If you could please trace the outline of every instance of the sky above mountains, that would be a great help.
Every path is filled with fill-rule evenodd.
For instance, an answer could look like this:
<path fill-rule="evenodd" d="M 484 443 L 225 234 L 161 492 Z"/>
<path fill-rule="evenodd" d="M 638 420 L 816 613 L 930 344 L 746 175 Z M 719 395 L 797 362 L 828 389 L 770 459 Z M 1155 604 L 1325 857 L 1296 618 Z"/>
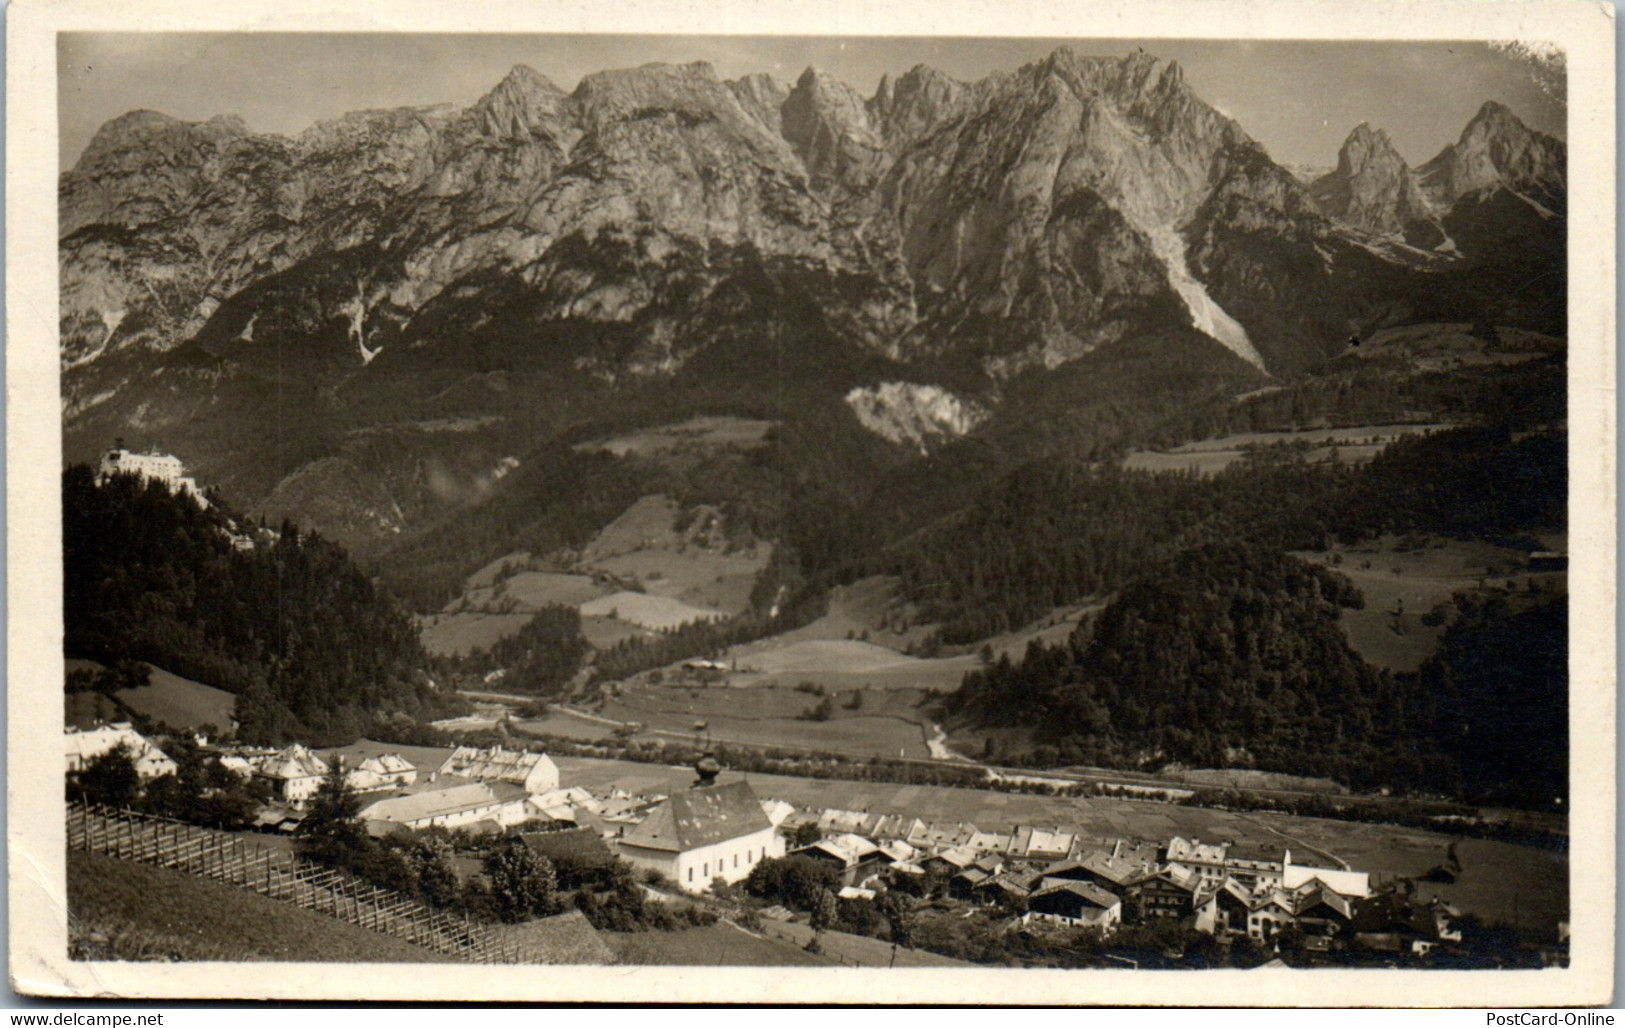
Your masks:
<path fill-rule="evenodd" d="M 1485 100 L 1499 100 L 1533 128 L 1565 139 L 1566 87 L 1562 58 L 1481 42 L 1364 42 L 1058 38 L 353 34 L 283 33 L 62 33 L 58 38 L 59 159 L 70 168 L 101 123 L 133 109 L 149 108 L 189 121 L 236 113 L 255 131 L 294 135 L 318 121 L 352 110 L 448 102 L 466 106 L 494 86 L 514 64 L 528 64 L 568 91 L 587 73 L 654 62 L 709 61 L 724 79 L 765 71 L 791 85 L 809 64 L 834 75 L 868 97 L 886 72 L 895 76 L 922 62 L 966 82 L 1041 59 L 1063 44 L 1082 54 L 1120 57 L 1140 48 L 1162 60 L 1178 60 L 1197 94 L 1236 120 L 1282 164 L 1332 165 L 1347 133 L 1362 120 L 1386 130 L 1410 165 L 1422 164 L 1455 138 Z"/>

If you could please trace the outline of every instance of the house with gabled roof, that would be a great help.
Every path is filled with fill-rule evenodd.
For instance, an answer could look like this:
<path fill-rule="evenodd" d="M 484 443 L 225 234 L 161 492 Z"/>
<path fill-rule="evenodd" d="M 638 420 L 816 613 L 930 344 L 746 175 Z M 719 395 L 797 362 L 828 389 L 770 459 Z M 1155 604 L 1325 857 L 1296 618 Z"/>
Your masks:
<path fill-rule="evenodd" d="M 1346 897 L 1363 898 L 1371 895 L 1370 873 L 1311 866 L 1292 862 L 1290 851 L 1286 855 L 1280 884 L 1281 888 L 1289 891 L 1298 889 L 1312 882 L 1319 881 L 1335 892 Z"/>
<path fill-rule="evenodd" d="M 1168 841 L 1161 858 L 1168 866 L 1180 868 L 1196 876 L 1202 884 L 1216 887 L 1226 877 L 1226 858 L 1229 848 L 1229 843 L 1203 843 L 1200 839 L 1194 838 L 1187 840 L 1179 836 L 1174 836 Z"/>
<path fill-rule="evenodd" d="M 1229 876 L 1221 884 L 1196 899 L 1197 929 L 1221 938 L 1248 933 L 1248 917 L 1255 903 L 1255 894 L 1244 884 Z"/>
<path fill-rule="evenodd" d="M 490 823 L 488 830 L 497 830 L 533 819 L 536 812 L 522 786 L 505 782 L 463 782 L 459 783 L 436 782 L 441 787 L 384 798 L 376 801 L 363 809 L 358 816 L 372 834 L 384 834 L 396 828 L 418 830 L 433 827 L 451 829 L 475 827 L 486 821 Z"/>
<path fill-rule="evenodd" d="M 1023 923 L 1046 922 L 1063 925 L 1093 927 L 1107 931 L 1122 921 L 1122 904 L 1120 898 L 1090 883 L 1067 879 L 1046 879 L 1045 884 L 1027 897 L 1028 911 L 1023 918 Z"/>
<path fill-rule="evenodd" d="M 300 744 L 296 743 L 275 754 L 257 759 L 255 763 L 255 775 L 269 782 L 276 797 L 285 802 L 299 804 L 313 797 L 332 770 L 329 764 L 320 757 Z"/>
<path fill-rule="evenodd" d="M 966 845 L 978 832 L 974 824 L 963 822 L 934 822 L 928 823 L 916 822 L 916 827 L 910 832 L 905 841 L 921 850 L 946 850 Z"/>
<path fill-rule="evenodd" d="M 1248 887 L 1259 889 L 1281 885 L 1284 865 L 1289 861 L 1290 851 L 1280 845 L 1239 842 L 1229 844 L 1224 861 L 1225 874 Z"/>
<path fill-rule="evenodd" d="M 1109 855 L 1101 851 L 1093 851 L 1081 859 L 1082 877 L 1120 896 L 1126 896 L 1131 889 L 1154 873 L 1155 866 L 1125 856 Z"/>
<path fill-rule="evenodd" d="M 1138 888 L 1145 917 L 1182 918 L 1192 915 L 1195 911 L 1195 903 L 1202 881 L 1196 874 L 1179 867 L 1169 867 L 1139 882 Z"/>
<path fill-rule="evenodd" d="M 979 853 L 1003 855 L 1007 853 L 1010 847 L 1012 838 L 1011 833 L 991 833 L 978 830 L 972 833 L 965 845 Z"/>
<path fill-rule="evenodd" d="M 985 905 L 1001 907 L 1008 910 L 1015 909 L 1024 903 L 1039 880 L 1033 873 L 1006 871 L 982 880 L 971 889 L 974 900 Z"/>
<path fill-rule="evenodd" d="M 530 795 L 531 802 L 537 809 L 541 818 L 553 821 L 581 823 L 589 819 L 583 815 L 599 815 L 602 811 L 603 805 L 586 790 L 578 786 L 552 790 L 541 794 Z"/>
<path fill-rule="evenodd" d="M 358 766 L 346 773 L 346 783 L 353 791 L 364 792 L 416 783 L 418 771 L 416 767 L 398 754 L 388 753 L 365 758 Z"/>
<path fill-rule="evenodd" d="M 129 754 L 141 779 L 148 780 L 176 773 L 177 763 L 127 722 L 116 722 L 87 729 L 67 728 L 65 735 L 66 768 L 69 773 L 80 771 L 97 758 L 122 746 Z"/>
<path fill-rule="evenodd" d="M 484 748 L 458 746 L 439 768 L 437 775 L 455 775 L 468 779 L 491 782 L 498 781 L 521 786 L 531 795 L 545 794 L 559 788 L 559 774 L 556 765 L 544 753 L 510 750 L 500 746 Z"/>
<path fill-rule="evenodd" d="M 962 846 L 944 850 L 920 861 L 921 865 L 928 870 L 934 870 L 951 875 L 959 873 L 972 866 L 979 856 L 967 847 Z"/>
<path fill-rule="evenodd" d="M 926 829 L 924 822 L 919 819 L 902 814 L 887 814 L 878 818 L 872 827 L 863 834 L 880 843 L 891 841 L 905 842 L 918 832 L 923 833 Z"/>
<path fill-rule="evenodd" d="M 825 809 L 818 817 L 818 827 L 824 834 L 859 833 L 870 816 L 866 812 L 835 809 Z"/>
<path fill-rule="evenodd" d="M 1256 898 L 1248 914 L 1247 934 L 1259 942 L 1269 943 L 1284 927 L 1296 921 L 1296 902 L 1290 893 L 1280 889 L 1273 889 Z"/>
<path fill-rule="evenodd" d="M 912 862 L 918 859 L 920 855 L 918 850 L 901 839 L 890 839 L 878 843 L 880 851 L 885 855 L 888 863 Z"/>
<path fill-rule="evenodd" d="M 885 865 L 893 862 L 886 852 L 869 840 L 852 833 L 841 833 L 826 837 L 810 845 L 794 851 L 792 855 L 803 856 L 833 865 L 840 873 L 842 883 L 846 885 L 859 885 Z"/>
<path fill-rule="evenodd" d="M 785 801 L 770 798 L 762 800 L 762 806 L 764 813 L 775 827 L 783 825 L 795 812 L 795 806 Z"/>
<path fill-rule="evenodd" d="M 982 883 L 995 877 L 973 865 L 950 878 L 948 885 L 949 895 L 957 899 L 968 901 L 974 897 L 974 889 Z"/>
<path fill-rule="evenodd" d="M 1317 881 L 1294 892 L 1294 921 L 1304 934 L 1307 947 L 1311 949 L 1324 950 L 1330 947 L 1333 938 L 1349 927 L 1353 917 L 1351 901 L 1335 892 L 1323 883 Z"/>
<path fill-rule="evenodd" d="M 730 884 L 744 879 L 761 860 L 784 855 L 783 842 L 748 784 L 742 780 L 725 784 L 706 784 L 673 794 L 649 812 L 647 818 L 616 842 L 622 857 L 638 868 L 658 871 L 686 892 L 701 893 L 707 891 L 716 877 Z"/>

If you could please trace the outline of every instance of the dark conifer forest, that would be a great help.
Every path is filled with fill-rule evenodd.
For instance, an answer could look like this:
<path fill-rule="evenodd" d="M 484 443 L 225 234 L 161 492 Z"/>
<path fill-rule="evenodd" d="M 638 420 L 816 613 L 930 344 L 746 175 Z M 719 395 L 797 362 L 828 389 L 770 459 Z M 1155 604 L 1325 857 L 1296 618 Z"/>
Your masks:
<path fill-rule="evenodd" d="M 277 742 L 296 738 L 313 745 L 348 743 L 377 721 L 397 716 L 419 718 L 459 704 L 439 696 L 422 672 L 423 653 L 407 613 L 352 564 L 342 548 L 287 521 L 275 532 L 263 531 L 214 503 L 208 508 L 134 475 L 115 475 L 99 485 L 90 468 L 76 464 L 63 474 L 65 653 L 101 661 L 143 660 L 236 694 L 240 736 L 250 742 Z"/>

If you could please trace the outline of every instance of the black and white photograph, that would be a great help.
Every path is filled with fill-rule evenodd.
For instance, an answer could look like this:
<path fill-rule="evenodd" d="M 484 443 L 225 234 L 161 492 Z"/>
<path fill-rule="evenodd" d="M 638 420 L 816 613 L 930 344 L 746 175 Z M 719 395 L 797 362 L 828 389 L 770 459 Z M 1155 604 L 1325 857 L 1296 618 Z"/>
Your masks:
<path fill-rule="evenodd" d="M 565 25 L 534 9 L 508 22 L 366 18 L 135 17 L 36 5 L 12 35 L 11 154 L 31 148 L 10 197 L 8 393 L 12 978 L 22 993 L 167 997 L 821 1002 L 1483 1003 L 1503 990 L 1549 1003 L 1605 1003 L 1614 986 L 1613 24 L 1589 3 L 1347 5 L 961 6 L 783 16 L 745 5 L 667 4 Z"/>

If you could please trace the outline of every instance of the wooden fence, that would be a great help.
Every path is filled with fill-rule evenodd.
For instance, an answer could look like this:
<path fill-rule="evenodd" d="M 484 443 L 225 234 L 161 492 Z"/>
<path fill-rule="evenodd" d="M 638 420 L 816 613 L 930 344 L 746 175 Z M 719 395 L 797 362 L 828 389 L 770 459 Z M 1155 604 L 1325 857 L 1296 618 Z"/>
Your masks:
<path fill-rule="evenodd" d="M 71 803 L 67 809 L 67 847 L 166 867 L 204 876 L 317 912 L 451 956 L 482 963 L 535 963 L 544 962 L 513 941 L 501 928 L 430 907 L 415 899 L 339 872 L 299 862 L 291 853 L 257 844 L 237 834 L 211 830 L 147 814 Z"/>

